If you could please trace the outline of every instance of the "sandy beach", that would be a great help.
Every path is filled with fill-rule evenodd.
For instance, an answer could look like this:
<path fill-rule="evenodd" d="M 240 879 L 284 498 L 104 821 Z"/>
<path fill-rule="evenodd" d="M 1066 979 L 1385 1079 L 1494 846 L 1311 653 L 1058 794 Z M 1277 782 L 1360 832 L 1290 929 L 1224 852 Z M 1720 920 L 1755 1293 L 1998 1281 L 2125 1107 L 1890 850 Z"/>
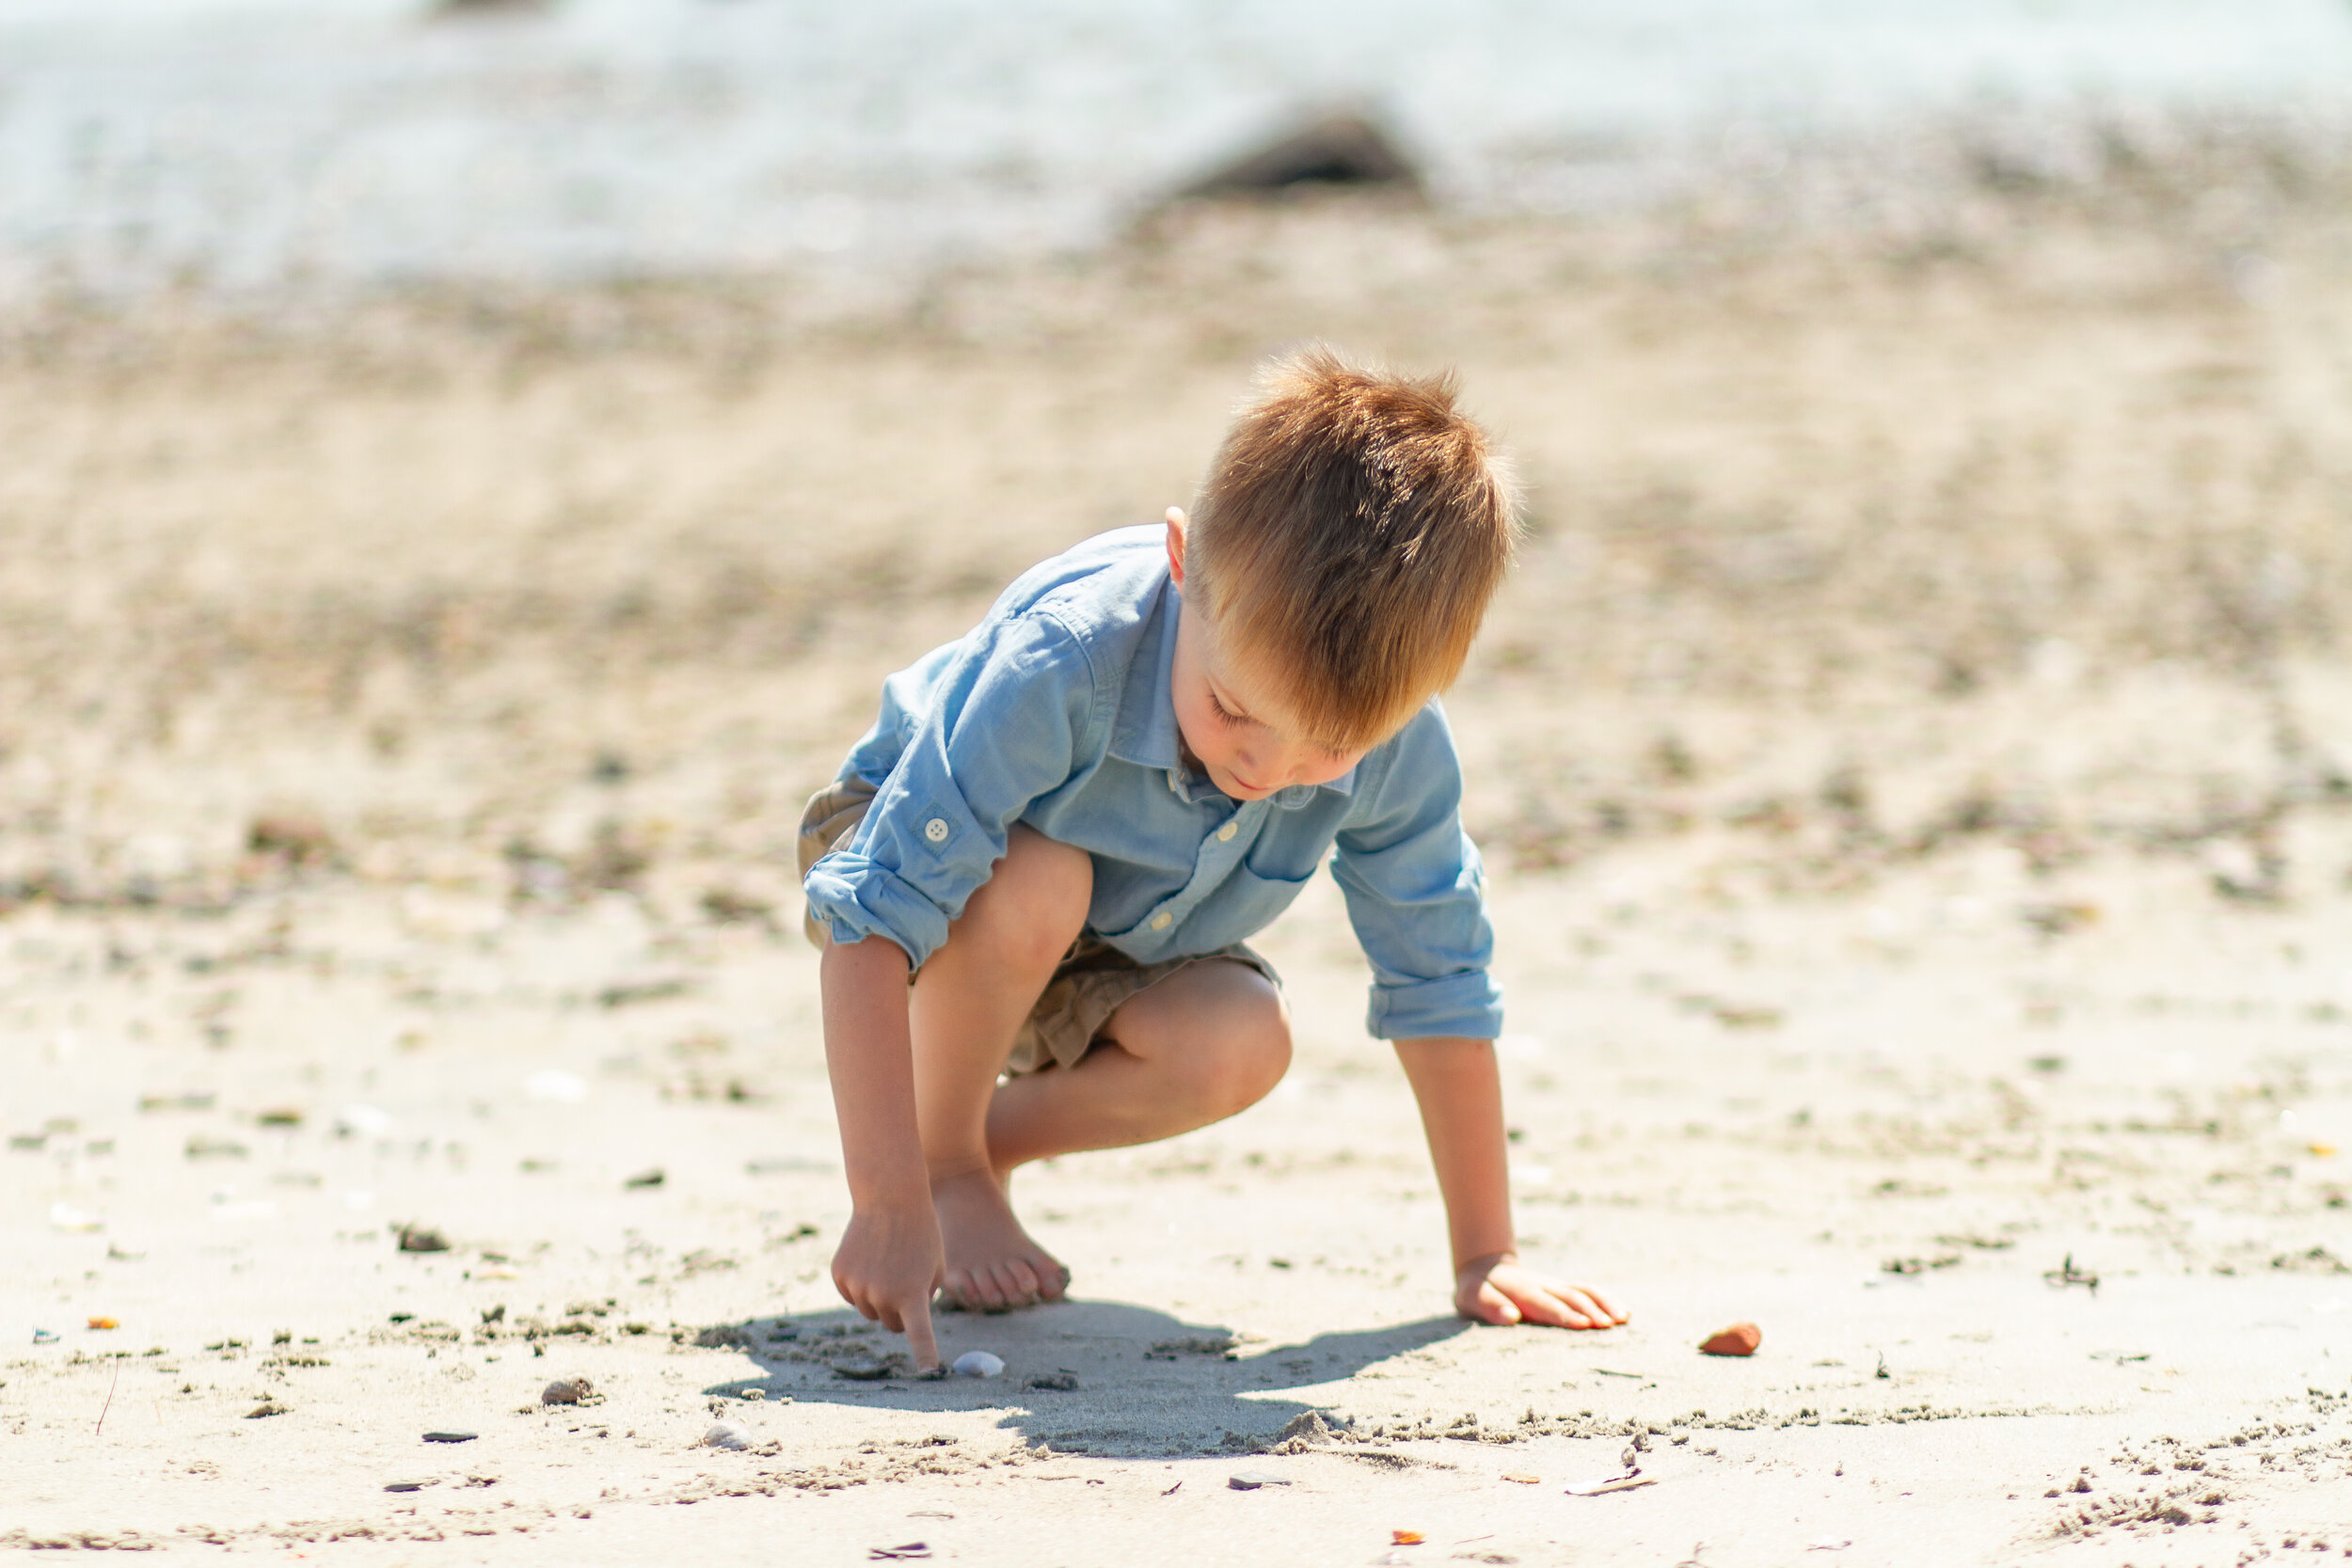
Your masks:
<path fill-rule="evenodd" d="M 1798 180 L 1615 217 L 1475 219 L 1407 203 L 1317 198 L 1168 213 L 1102 255 L 956 273 L 887 306 L 791 280 L 400 294 L 265 315 L 167 299 L 121 314 L 60 305 L 8 321 L 0 363 L 0 1545 L 419 1563 L 940 1560 L 987 1563 L 2233 1563 L 2352 1554 L 2352 180 L 2293 142 L 2212 128 L 2107 141 L 2065 178 L 1987 144 L 1901 201 L 1850 201 Z M 1072 541 L 1181 503 L 1257 358 L 1308 336 L 1414 367 L 1450 364 L 1519 459 L 1535 531 L 1452 710 L 1496 895 L 1518 1222 L 1531 1258 L 1618 1293 L 1634 1321 L 1603 1336 L 1472 1327 L 1450 1317 L 1442 1219 L 1402 1073 L 1361 1030 L 1364 972 L 1327 879 L 1265 937 L 1298 1016 L 1297 1063 L 1269 1101 L 1195 1136 L 1026 1172 L 1016 1198 L 1076 1278 L 1066 1305 L 943 1321 L 943 1348 L 1000 1356 L 1001 1377 L 923 1381 L 835 1299 L 825 1267 L 847 1213 L 791 858 L 799 804 L 869 720 L 879 676 L 963 628 L 1015 571 Z M 1753 1358 L 1702 1357 L 1698 1341 L 1740 1320 L 1763 1330 Z"/>

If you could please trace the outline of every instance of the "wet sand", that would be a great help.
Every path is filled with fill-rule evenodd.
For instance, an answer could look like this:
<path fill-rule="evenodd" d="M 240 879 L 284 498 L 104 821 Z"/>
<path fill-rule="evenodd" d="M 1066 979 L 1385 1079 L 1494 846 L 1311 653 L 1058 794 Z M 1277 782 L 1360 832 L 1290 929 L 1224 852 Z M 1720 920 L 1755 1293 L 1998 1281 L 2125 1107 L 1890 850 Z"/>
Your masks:
<path fill-rule="evenodd" d="M 2223 140 L 2061 186 L 1986 173 L 1908 212 L 1792 216 L 1765 200 L 1593 222 L 1490 223 L 1343 201 L 1179 214 L 1104 258 L 945 279 L 907 311 L 839 305 L 781 283 L 377 303 L 342 314 L 235 324 L 196 308 L 14 323 L 0 367 L 0 1542 L 299 1553 L 358 1562 L 628 1561 L 731 1548 L 841 1562 L 910 1543 L 968 1561 L 1781 1561 L 2219 1563 L 2352 1550 L 2352 1260 L 2341 1147 L 2352 1134 L 2352 695 L 2341 608 L 2352 591 L 2352 260 L 2338 172 Z M 1519 454 L 1538 532 L 1453 708 L 1497 891 L 1518 1216 L 1531 1257 L 1623 1293 L 1635 1322 L 1601 1337 L 1471 1328 L 1447 1317 L 1442 1222 L 1400 1073 L 1360 1032 L 1362 969 L 1327 883 L 1266 937 L 1300 1019 L 1297 1066 L 1268 1102 L 1200 1135 L 1028 1172 L 1017 1196 L 1077 1279 L 1069 1305 L 946 1322 L 945 1345 L 1002 1355 L 1001 1380 L 913 1381 L 834 1299 L 824 1267 L 846 1214 L 790 867 L 798 802 L 866 722 L 880 674 L 962 626 L 1029 560 L 1183 499 L 1253 359 L 1310 333 L 1414 365 L 1449 361 Z M 1752 1360 L 1700 1357 L 1698 1340 L 1743 1318 L 1764 1330 Z M 548 1382 L 579 1373 L 599 1403 L 539 1407 Z M 1651 1486 L 1586 1497 L 1628 1453 Z M 753 1447 L 692 1447 L 723 1416 Z"/>

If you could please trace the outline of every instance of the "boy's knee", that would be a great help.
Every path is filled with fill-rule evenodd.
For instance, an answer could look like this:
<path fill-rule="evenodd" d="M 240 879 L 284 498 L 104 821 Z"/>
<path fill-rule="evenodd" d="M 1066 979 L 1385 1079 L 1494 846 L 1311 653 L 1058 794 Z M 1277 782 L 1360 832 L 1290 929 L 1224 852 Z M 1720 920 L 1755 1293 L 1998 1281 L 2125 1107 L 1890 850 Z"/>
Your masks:
<path fill-rule="evenodd" d="M 990 879 L 972 897 L 956 935 L 981 935 L 995 960 L 1026 972 L 1057 964 L 1084 924 L 1091 892 L 1091 861 L 1085 851 L 1048 839 L 1025 827 L 1012 830 L 1006 855 L 996 863 Z"/>
<path fill-rule="evenodd" d="M 1200 1086 L 1216 1116 L 1230 1116 L 1265 1098 L 1285 1075 L 1292 1058 L 1292 1037 L 1287 1016 L 1278 998 L 1268 998 L 1264 1006 L 1248 1008 L 1197 1048 Z"/>

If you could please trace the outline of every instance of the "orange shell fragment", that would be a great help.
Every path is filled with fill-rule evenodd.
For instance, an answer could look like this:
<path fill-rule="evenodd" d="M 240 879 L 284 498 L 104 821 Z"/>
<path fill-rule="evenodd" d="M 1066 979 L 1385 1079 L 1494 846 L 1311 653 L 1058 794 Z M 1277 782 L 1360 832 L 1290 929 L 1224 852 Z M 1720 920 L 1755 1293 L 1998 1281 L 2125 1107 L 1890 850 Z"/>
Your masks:
<path fill-rule="evenodd" d="M 94 1316 L 87 1319 L 87 1328 L 91 1330 L 114 1330 L 119 1327 L 119 1321 L 111 1317 Z"/>
<path fill-rule="evenodd" d="M 1704 1354 L 1724 1356 L 1746 1356 L 1754 1354 L 1761 1344 L 1761 1330 L 1753 1323 L 1740 1323 L 1722 1330 L 1702 1342 L 1699 1348 Z"/>
<path fill-rule="evenodd" d="M 1424 1537 L 1421 1531 L 1398 1528 L 1391 1531 L 1391 1544 L 1400 1545 L 1420 1544 L 1424 1541 Z"/>

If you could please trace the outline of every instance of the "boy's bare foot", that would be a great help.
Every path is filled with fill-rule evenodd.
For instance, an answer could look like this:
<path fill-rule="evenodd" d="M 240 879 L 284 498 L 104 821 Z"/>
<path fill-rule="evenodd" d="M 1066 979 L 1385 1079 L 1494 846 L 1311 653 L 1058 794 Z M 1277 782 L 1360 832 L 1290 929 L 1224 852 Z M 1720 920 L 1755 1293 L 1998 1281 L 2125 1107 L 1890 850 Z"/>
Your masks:
<path fill-rule="evenodd" d="M 1062 1296 L 1070 1279 L 1069 1271 L 1026 1234 L 1014 1213 L 1001 1178 L 985 1169 L 933 1180 L 931 1191 L 946 1256 L 946 1273 L 940 1294 L 946 1303 L 971 1310 L 998 1311 Z"/>

